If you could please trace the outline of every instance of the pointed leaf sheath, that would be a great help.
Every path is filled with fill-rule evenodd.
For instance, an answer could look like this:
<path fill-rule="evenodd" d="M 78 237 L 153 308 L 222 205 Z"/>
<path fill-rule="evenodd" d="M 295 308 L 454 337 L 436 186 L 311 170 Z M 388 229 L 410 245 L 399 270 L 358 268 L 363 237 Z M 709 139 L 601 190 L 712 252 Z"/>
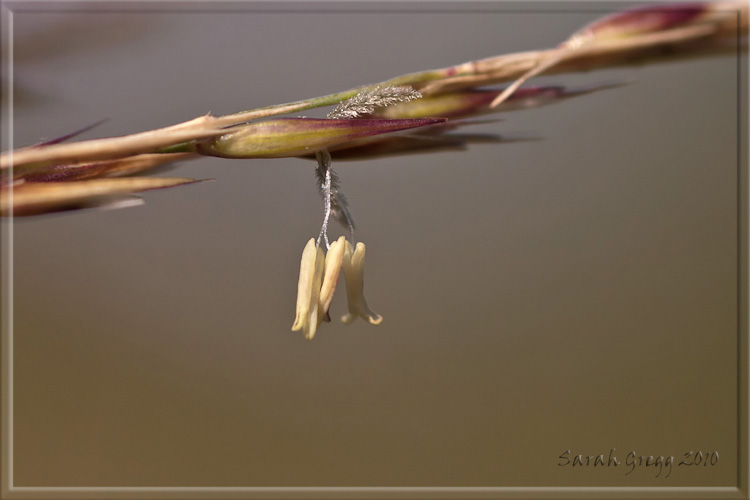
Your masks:
<path fill-rule="evenodd" d="M 471 115 L 486 110 L 494 98 L 500 92 L 487 90 L 470 90 L 436 95 L 405 103 L 401 103 L 378 110 L 375 115 L 390 118 L 417 118 L 433 116 L 446 117 L 454 117 Z"/>
<path fill-rule="evenodd" d="M 451 118 L 466 117 L 491 112 L 497 112 L 528 108 L 545 105 L 568 96 L 571 92 L 560 86 L 548 86 L 546 87 L 532 87 L 518 90 L 505 101 L 502 106 L 493 109 L 489 106 L 503 90 L 486 90 L 474 89 L 444 93 L 405 103 L 400 103 L 377 111 L 375 115 L 390 118 L 405 118 L 438 117 Z"/>
<path fill-rule="evenodd" d="M 196 151 L 201 154 L 229 158 L 257 158 L 290 157 L 303 155 L 334 146 L 359 138 L 442 123 L 445 119 L 428 118 L 396 120 L 392 119 L 323 119 L 301 118 L 282 118 L 247 124 L 214 140 L 200 143 L 196 146 Z"/>
<path fill-rule="evenodd" d="M 623 38 L 649 33 L 668 30 L 702 21 L 705 15 L 710 11 L 708 3 L 694 2 L 696 3 L 680 3 L 642 6 L 616 13 L 597 20 L 573 34 L 562 46 L 572 48 L 578 47 L 593 42 Z"/>
<path fill-rule="evenodd" d="M 364 280 L 365 244 L 361 242 L 357 243 L 356 250 L 352 251 L 352 247 L 350 243 L 346 241 L 346 251 L 343 266 L 346 285 L 349 313 L 343 316 L 342 320 L 345 324 L 349 324 L 359 317 L 374 325 L 380 324 L 383 318 L 369 308 L 363 293 Z"/>
<path fill-rule="evenodd" d="M 313 339 L 318 326 L 318 313 L 321 284 L 325 258 L 322 250 L 316 246 L 315 241 L 312 237 L 304 248 L 301 261 L 295 321 L 292 327 L 292 331 L 302 330 L 306 339 Z"/>

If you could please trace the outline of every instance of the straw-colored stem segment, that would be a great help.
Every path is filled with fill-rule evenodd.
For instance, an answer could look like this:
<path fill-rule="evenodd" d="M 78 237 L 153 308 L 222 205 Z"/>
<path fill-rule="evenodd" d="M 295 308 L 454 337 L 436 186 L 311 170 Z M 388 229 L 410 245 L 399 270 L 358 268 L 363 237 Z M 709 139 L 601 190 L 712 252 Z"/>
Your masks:
<path fill-rule="evenodd" d="M 19 167 L 41 167 L 66 163 L 123 158 L 137 154 L 150 153 L 164 147 L 194 139 L 215 137 L 226 132 L 196 123 L 190 126 L 180 127 L 170 127 L 121 137 L 100 139 L 63 144 L 57 144 L 40 147 L 18 149 L 0 156 L 0 168 Z"/>

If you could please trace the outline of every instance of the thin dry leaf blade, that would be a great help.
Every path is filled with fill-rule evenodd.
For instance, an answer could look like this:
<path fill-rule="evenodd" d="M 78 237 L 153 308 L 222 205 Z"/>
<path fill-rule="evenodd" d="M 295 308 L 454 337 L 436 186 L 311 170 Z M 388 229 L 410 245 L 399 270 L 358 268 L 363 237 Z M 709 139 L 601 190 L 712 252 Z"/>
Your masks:
<path fill-rule="evenodd" d="M 132 178 L 97 179 L 67 182 L 27 182 L 19 183 L 12 187 L 6 187 L 0 191 L 0 215 L 10 215 L 12 206 L 13 215 L 33 215 L 65 210 L 95 206 L 103 202 L 111 202 L 113 197 L 119 197 L 137 192 L 195 183 L 200 181 L 188 178 L 165 178 L 138 177 Z"/>
<path fill-rule="evenodd" d="M 99 177 L 119 177 L 141 173 L 162 166 L 178 161 L 190 159 L 195 157 L 195 153 L 166 153 L 164 154 L 143 154 L 119 159 L 50 166 L 39 168 L 22 168 L 14 169 L 14 173 L 17 179 L 22 179 L 28 182 L 55 182 L 91 179 Z"/>

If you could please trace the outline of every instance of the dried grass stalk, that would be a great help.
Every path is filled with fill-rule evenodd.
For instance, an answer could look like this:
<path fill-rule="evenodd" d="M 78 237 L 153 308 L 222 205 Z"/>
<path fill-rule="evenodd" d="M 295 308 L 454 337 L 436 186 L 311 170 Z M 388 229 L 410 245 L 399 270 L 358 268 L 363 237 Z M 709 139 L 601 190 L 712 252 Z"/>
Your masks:
<path fill-rule="evenodd" d="M 604 17 L 581 29 L 555 48 L 502 55 L 439 69 L 403 75 L 377 84 L 367 85 L 334 94 L 217 117 L 208 115 L 167 127 L 125 136 L 67 143 L 57 141 L 3 153 L 0 157 L 0 209 L 1 215 L 28 213 L 46 207 L 50 210 L 72 200 L 81 200 L 87 188 L 92 199 L 102 196 L 108 191 L 115 195 L 150 188 L 136 180 L 131 184 L 106 181 L 95 183 L 87 179 L 138 174 L 161 164 L 202 154 L 236 157 L 304 156 L 329 147 L 339 150 L 348 146 L 345 141 L 331 138 L 335 132 L 361 149 L 362 141 L 356 134 L 342 134 L 341 126 L 360 127 L 359 135 L 378 135 L 400 127 L 392 121 L 415 116 L 411 100 L 421 96 L 436 98 L 421 106 L 419 117 L 432 108 L 438 116 L 466 116 L 488 111 L 513 97 L 521 84 L 538 74 L 581 71 L 627 64 L 642 64 L 667 58 L 701 56 L 737 50 L 738 34 L 746 34 L 748 29 L 748 2 L 728 1 L 639 7 Z M 334 127 L 305 121 L 284 122 L 288 130 L 273 138 L 276 142 L 272 156 L 266 152 L 267 136 L 257 131 L 269 129 L 255 120 L 332 105 L 341 105 L 328 116 L 333 120 L 349 119 L 351 123 Z M 355 121 L 374 112 L 372 97 L 383 98 L 384 90 L 393 89 L 393 101 L 402 102 L 366 125 Z M 491 103 L 474 92 L 480 87 L 513 80 L 513 84 L 496 94 Z M 193 181 L 160 179 L 160 188 Z M 234 151 L 231 155 L 220 154 L 218 146 Z M 406 128 L 428 126 L 426 122 L 409 124 Z M 43 182 L 58 184 L 54 186 L 38 186 Z M 312 141 L 305 145 L 306 132 Z M 70 195 L 61 194 L 67 189 Z"/>

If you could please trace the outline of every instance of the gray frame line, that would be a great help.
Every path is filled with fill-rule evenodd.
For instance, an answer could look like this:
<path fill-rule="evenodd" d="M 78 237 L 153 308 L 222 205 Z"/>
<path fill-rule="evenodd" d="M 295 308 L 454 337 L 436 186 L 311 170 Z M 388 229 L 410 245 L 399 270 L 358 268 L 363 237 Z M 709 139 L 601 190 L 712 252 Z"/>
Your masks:
<path fill-rule="evenodd" d="M 743 102 L 747 106 L 747 75 L 742 73 L 743 66 L 747 72 L 747 54 L 737 50 L 738 144 L 737 148 L 738 214 L 737 234 L 738 268 L 738 440 L 738 487 L 430 487 L 13 487 L 13 216 L 0 220 L 0 240 L 6 243 L 0 246 L 0 268 L 3 278 L 0 284 L 1 341 L 0 394 L 1 398 L 0 471 L 0 499 L 157 499 L 230 499 L 253 498 L 286 499 L 298 498 L 317 499 L 367 498 L 376 499 L 398 498 L 409 499 L 479 499 L 492 498 L 557 499 L 632 498 L 655 499 L 677 498 L 688 499 L 748 499 L 748 493 L 748 377 L 748 233 L 748 177 L 746 129 L 748 109 L 740 107 Z M 7 85 L 3 88 L 1 121 L 6 132 L 0 136 L 0 145 L 4 151 L 13 150 L 13 6 L 25 11 L 79 11 L 102 7 L 101 12 L 148 10 L 191 12 L 206 10 L 204 1 L 174 2 L 159 0 L 143 0 L 131 3 L 114 0 L 94 0 L 71 2 L 3 0 L 0 6 L 0 39 L 2 43 L 2 70 L 7 77 Z M 307 2 L 257 2 L 237 1 L 212 3 L 210 9 L 223 10 L 252 9 L 256 11 L 310 9 Z M 347 2 L 314 2 L 330 10 L 344 9 L 364 12 L 371 3 Z M 426 2 L 397 3 L 386 0 L 387 10 L 425 9 Z M 468 12 L 478 9 L 485 10 L 494 0 L 463 3 Z M 541 12 L 538 2 L 531 6 L 512 8 L 517 12 Z M 442 11 L 449 1 L 431 1 L 429 6 L 440 6 Z M 522 0 L 501 0 L 501 3 L 521 5 Z M 738 30 L 738 48 L 742 41 Z"/>

